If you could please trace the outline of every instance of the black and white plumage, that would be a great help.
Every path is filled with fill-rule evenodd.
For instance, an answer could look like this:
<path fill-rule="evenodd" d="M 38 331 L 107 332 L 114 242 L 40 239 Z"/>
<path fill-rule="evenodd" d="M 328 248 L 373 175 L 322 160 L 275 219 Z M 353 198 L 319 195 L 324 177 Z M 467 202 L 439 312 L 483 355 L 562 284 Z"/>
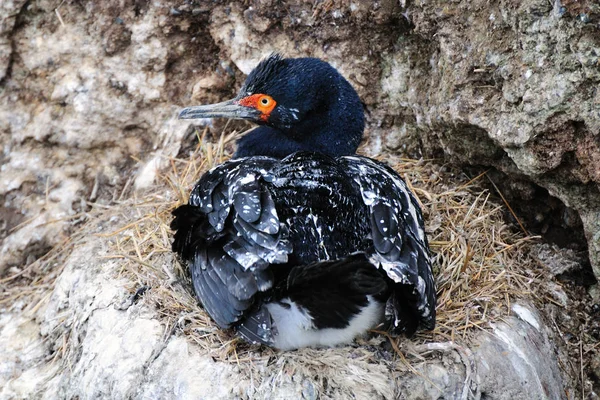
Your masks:
<path fill-rule="evenodd" d="M 351 150 L 341 150 L 334 145 L 345 135 L 362 137 L 363 117 L 354 89 L 330 65 L 315 59 L 284 59 L 273 55 L 258 66 L 248 78 L 238 98 L 215 106 L 193 107 L 182 112 L 183 117 L 216 116 L 251 119 L 263 125 L 238 143 L 238 153 L 255 155 L 225 162 L 205 174 L 194 187 L 188 204 L 175 209 L 172 227 L 176 232 L 173 248 L 189 266 L 195 293 L 213 320 L 222 328 L 232 327 L 246 340 L 285 349 L 309 346 L 329 346 L 347 342 L 383 322 L 394 333 L 413 334 L 418 328 L 433 329 L 435 322 L 435 290 L 428 248 L 419 205 L 397 173 L 382 163 L 353 154 L 359 143 L 351 144 Z M 278 113 L 284 115 L 290 108 L 310 130 L 302 130 L 301 144 L 294 146 L 298 136 L 298 126 L 286 127 L 290 120 L 269 122 Z M 315 86 L 330 88 L 330 93 L 311 94 L 311 77 L 315 75 L 326 82 Z M 266 115 L 256 103 L 263 94 L 276 103 Z M 275 134 L 285 143 L 282 150 L 278 140 L 266 147 L 266 139 Z M 329 114 L 333 108 L 339 129 L 333 129 Z M 295 102 L 293 97 L 300 95 L 313 99 Z M 341 110 L 350 112 L 348 128 Z M 320 144 L 311 150 L 310 135 Z M 331 105 L 317 96 L 331 96 Z M 310 111 L 316 105 L 326 113 Z M 310 78 L 295 76 L 300 70 Z M 290 89 L 289 85 L 301 85 L 308 87 Z"/>

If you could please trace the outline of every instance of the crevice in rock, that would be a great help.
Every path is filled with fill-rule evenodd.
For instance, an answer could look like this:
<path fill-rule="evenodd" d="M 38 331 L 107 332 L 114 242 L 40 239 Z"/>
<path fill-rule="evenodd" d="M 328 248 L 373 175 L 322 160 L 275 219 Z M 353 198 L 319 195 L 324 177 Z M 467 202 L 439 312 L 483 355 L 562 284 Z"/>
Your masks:
<path fill-rule="evenodd" d="M 25 215 L 23 215 L 19 209 L 6 204 L 6 195 L 0 195 L 0 243 L 10 234 L 11 230 L 17 226 L 25 220 Z"/>
<path fill-rule="evenodd" d="M 596 283 L 589 258 L 588 247 L 581 218 L 577 212 L 564 204 L 561 200 L 549 194 L 548 190 L 527 180 L 510 176 L 494 168 L 490 169 L 482 167 L 466 167 L 467 174 L 474 177 L 486 171 L 489 179 L 493 182 L 531 235 L 539 235 L 547 243 L 556 245 L 560 248 L 572 250 L 576 253 L 581 262 L 581 269 L 564 273 L 557 277 L 562 280 L 566 280 L 584 286 L 592 285 Z M 506 219 L 518 228 L 518 222 L 507 208 L 504 213 Z M 495 187 L 486 180 L 481 180 L 481 184 L 497 195 Z"/>
<path fill-rule="evenodd" d="M 21 28 L 24 24 L 24 14 L 27 10 L 30 3 L 30 1 L 25 1 L 24 3 L 18 11 L 15 16 L 15 23 L 11 31 L 6 35 L 9 37 L 10 45 L 10 52 L 5 74 L 0 81 L 0 87 L 4 86 L 4 85 L 12 76 L 13 63 L 16 57 L 16 53 L 17 47 L 15 43 L 14 36 L 15 32 Z M 11 17 L 10 15 L 8 16 L 3 16 L 3 19 L 7 19 Z"/>
<path fill-rule="evenodd" d="M 600 209 L 600 190 L 595 181 L 600 173 L 595 158 L 597 146 L 591 132 L 583 121 L 569 119 L 565 113 L 557 113 L 551 119 L 546 132 L 537 136 L 524 146 L 535 157 L 538 167 L 544 172 L 527 176 L 497 143 L 492 140 L 485 129 L 467 123 L 450 126 L 444 123 L 437 126 L 423 138 L 424 153 L 429 157 L 447 159 L 464 167 L 470 176 L 474 177 L 485 171 L 517 214 L 519 219 L 530 233 L 541 236 L 546 242 L 577 251 L 581 256 L 583 270 L 580 274 L 561 277 L 574 280 L 585 286 L 594 285 L 597 281 L 592 264 L 595 259 L 594 249 L 589 249 L 586 234 L 591 225 L 583 219 L 582 211 Z M 506 209 L 506 218 L 516 224 L 515 218 Z M 560 198 L 553 196 L 549 192 L 557 193 Z M 495 193 L 493 186 L 489 185 L 489 189 Z"/>
<path fill-rule="evenodd" d="M 450 126 L 445 124 L 434 126 L 430 135 L 423 136 L 424 153 L 430 157 L 443 159 L 448 158 L 448 154 L 454 157 L 467 165 L 491 165 L 500 164 L 508 160 L 508 156 L 489 136 L 486 130 L 474 125 L 465 123 Z"/>
<path fill-rule="evenodd" d="M 43 238 L 40 240 L 32 240 L 25 248 L 22 252 L 20 256 L 20 260 L 7 264 L 8 269 L 7 267 L 6 271 L 10 271 L 10 267 L 16 267 L 21 270 L 29 266 L 37 260 L 46 255 L 54 247 Z M 27 279 L 27 276 L 23 276 Z"/>
<path fill-rule="evenodd" d="M 232 94 L 235 88 L 232 79 L 220 66 L 218 57 L 213 56 L 219 53 L 219 49 L 208 31 L 208 16 L 204 13 L 194 17 L 194 21 L 190 25 L 187 32 L 181 32 L 178 27 L 173 34 L 167 35 L 171 44 L 169 49 L 168 60 L 165 67 L 166 78 L 165 87 L 169 89 L 164 93 L 169 101 L 176 104 L 189 104 L 189 95 L 201 76 L 197 74 L 190 76 L 190 71 L 197 71 L 199 66 L 203 66 L 202 71 L 214 71 L 221 79 L 214 87 L 206 88 L 210 94 L 214 92 L 217 96 L 209 101 L 217 101 L 219 97 Z M 193 57 L 183 57 L 182 52 L 189 52 Z M 200 47 L 202 51 L 194 51 Z M 203 93 L 203 97 L 207 95 Z"/>

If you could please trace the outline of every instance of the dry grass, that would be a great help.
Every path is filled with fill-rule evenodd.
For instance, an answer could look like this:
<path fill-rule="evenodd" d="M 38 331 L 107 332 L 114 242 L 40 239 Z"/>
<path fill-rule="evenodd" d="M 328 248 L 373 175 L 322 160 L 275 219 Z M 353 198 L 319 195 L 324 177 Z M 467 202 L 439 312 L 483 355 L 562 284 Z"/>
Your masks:
<path fill-rule="evenodd" d="M 475 329 L 485 329 L 489 323 L 500 319 L 508 314 L 511 302 L 518 298 L 535 296 L 535 288 L 539 282 L 534 261 L 529 258 L 529 246 L 538 237 L 527 237 L 519 230 L 507 225 L 503 217 L 506 206 L 496 201 L 489 191 L 477 186 L 478 181 L 486 174 L 470 179 L 438 165 L 410 160 L 404 160 L 393 167 L 405 177 L 422 203 L 430 245 L 434 256 L 434 270 L 438 287 L 437 326 L 433 332 L 419 334 L 424 340 L 447 340 L 460 343 L 468 340 L 468 334 Z"/>
<path fill-rule="evenodd" d="M 56 280 L 63 270 L 65 260 L 74 248 L 85 240 L 88 224 L 84 222 L 81 228 L 48 251 L 42 256 L 16 272 L 10 273 L 0 279 L 0 309 L 14 309 L 14 304 L 24 314 L 32 316 L 47 302 L 52 292 Z M 89 220 L 88 215 L 78 214 L 69 218 L 80 221 Z"/>
<path fill-rule="evenodd" d="M 477 185 L 483 175 L 470 180 L 454 171 L 431 162 L 402 159 L 392 164 L 413 189 L 423 206 L 431 248 L 434 254 L 434 266 L 438 289 L 438 321 L 435 331 L 418 333 L 416 342 L 449 341 L 468 344 L 472 331 L 487 328 L 489 322 L 500 320 L 507 315 L 511 302 L 520 297 L 530 297 L 534 295 L 532 288 L 538 280 L 535 274 L 534 261 L 528 257 L 528 246 L 534 238 L 524 237 L 522 232 L 505 224 L 502 215 L 506 206 L 495 200 L 491 194 Z M 132 283 L 130 289 L 132 293 L 141 287 L 149 288 L 144 295 L 147 302 L 153 305 L 165 319 L 165 324 L 179 330 L 191 340 L 220 358 L 241 362 L 248 347 L 228 332 L 220 331 L 205 314 L 190 292 L 187 275 L 175 260 L 170 249 L 172 239 L 169 227 L 172 210 L 185 202 L 193 185 L 206 170 L 226 159 L 236 134 L 225 135 L 215 144 L 205 140 L 204 132 L 198 134 L 200 143 L 187 159 L 169 159 L 170 167 L 161 177 L 162 181 L 153 193 L 145 194 L 143 202 L 133 202 L 125 206 L 134 210 L 138 214 L 130 217 L 130 222 L 119 229 L 103 236 L 110 238 L 114 250 L 111 258 L 123 258 L 120 275 L 128 277 Z"/>
<path fill-rule="evenodd" d="M 172 235 L 169 226 L 172 218 L 171 213 L 178 206 L 186 203 L 192 187 L 204 172 L 229 158 L 231 145 L 240 132 L 233 132 L 227 135 L 221 135 L 217 143 L 206 140 L 207 130 L 197 133 L 199 144 L 187 159 L 169 158 L 169 167 L 160 177 L 161 181 L 151 193 L 144 194 L 144 201 L 140 202 L 132 200 L 125 206 L 136 211 L 137 215 L 131 215 L 127 218 L 130 222 L 115 231 L 102 235 L 110 239 L 114 251 L 110 258 L 123 258 L 122 267 L 119 274 L 132 282 L 130 289 L 133 294 L 140 288 L 149 288 L 144 293 L 145 301 L 154 306 L 165 319 L 165 324 L 173 329 L 177 329 L 202 348 L 211 351 L 217 358 L 237 361 L 241 361 L 237 351 L 237 344 L 242 342 L 229 332 L 220 331 L 199 305 L 192 293 L 188 275 L 177 261 L 171 250 Z"/>

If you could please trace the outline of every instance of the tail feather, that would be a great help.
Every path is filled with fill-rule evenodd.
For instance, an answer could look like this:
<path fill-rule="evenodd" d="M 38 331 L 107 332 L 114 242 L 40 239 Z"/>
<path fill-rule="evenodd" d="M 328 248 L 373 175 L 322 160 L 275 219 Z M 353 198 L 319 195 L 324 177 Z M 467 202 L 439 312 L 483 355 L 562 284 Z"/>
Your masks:
<path fill-rule="evenodd" d="M 182 205 L 172 212 L 174 218 L 171 223 L 170 228 L 175 232 L 172 246 L 172 250 L 186 260 L 192 261 L 195 256 L 196 250 L 200 245 L 209 241 L 217 240 L 222 234 L 217 233 L 208 221 L 207 216 L 197 207 L 189 205 Z"/>
<path fill-rule="evenodd" d="M 241 323 L 236 327 L 236 331 L 242 338 L 250 343 L 257 344 L 264 344 L 269 346 L 273 346 L 273 335 L 276 334 L 273 330 L 271 317 L 266 307 L 263 305 L 256 311 L 252 313 Z"/>

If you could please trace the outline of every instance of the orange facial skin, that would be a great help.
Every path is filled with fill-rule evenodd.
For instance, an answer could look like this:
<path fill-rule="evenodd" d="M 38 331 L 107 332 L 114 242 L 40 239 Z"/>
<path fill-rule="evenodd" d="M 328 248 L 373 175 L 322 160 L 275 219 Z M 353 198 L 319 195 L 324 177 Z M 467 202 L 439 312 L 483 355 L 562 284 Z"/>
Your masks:
<path fill-rule="evenodd" d="M 239 104 L 243 106 L 255 108 L 261 112 L 260 119 L 266 122 L 276 105 L 276 101 L 270 96 L 263 94 L 254 94 L 243 98 L 238 101 L 238 105 Z"/>

